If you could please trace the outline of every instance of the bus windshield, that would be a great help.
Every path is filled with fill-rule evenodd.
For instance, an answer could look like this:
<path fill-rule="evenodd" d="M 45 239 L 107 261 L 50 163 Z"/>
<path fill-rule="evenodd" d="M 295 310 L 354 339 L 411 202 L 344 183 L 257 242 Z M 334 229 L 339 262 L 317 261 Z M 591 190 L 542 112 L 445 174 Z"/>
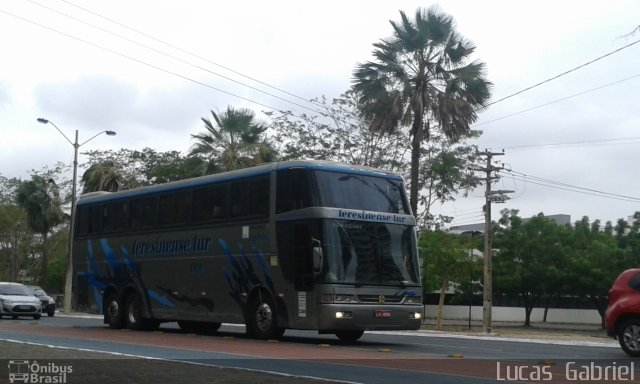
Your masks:
<path fill-rule="evenodd" d="M 404 197 L 402 181 L 398 179 L 394 179 L 356 174 L 352 174 L 324 171 L 315 171 L 315 179 L 319 192 L 322 206 L 360 210 L 401 214 L 410 214 Z"/>
<path fill-rule="evenodd" d="M 326 220 L 324 225 L 325 257 L 324 281 L 330 283 L 344 283 L 360 285 L 372 284 L 393 285 L 414 285 L 419 284 L 417 255 L 414 254 L 415 244 L 414 228 L 410 226 L 386 223 L 339 220 Z"/>

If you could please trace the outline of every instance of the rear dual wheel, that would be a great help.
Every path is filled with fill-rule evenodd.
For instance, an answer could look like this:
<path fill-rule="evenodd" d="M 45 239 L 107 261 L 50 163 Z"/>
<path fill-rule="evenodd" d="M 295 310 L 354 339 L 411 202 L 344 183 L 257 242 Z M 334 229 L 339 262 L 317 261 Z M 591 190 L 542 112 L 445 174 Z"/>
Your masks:
<path fill-rule="evenodd" d="M 142 317 L 142 300 L 139 294 L 134 292 L 127 296 L 125 307 L 125 325 L 128 329 L 135 330 L 154 330 L 158 328 L 159 324 L 156 320 L 147 319 Z"/>
<path fill-rule="evenodd" d="M 125 327 L 132 330 L 155 330 L 159 325 L 158 321 L 142 318 L 142 301 L 138 293 L 134 292 L 129 294 L 124 301 L 120 300 L 115 292 L 108 295 L 105 310 L 105 319 L 111 329 L 120 329 Z"/>

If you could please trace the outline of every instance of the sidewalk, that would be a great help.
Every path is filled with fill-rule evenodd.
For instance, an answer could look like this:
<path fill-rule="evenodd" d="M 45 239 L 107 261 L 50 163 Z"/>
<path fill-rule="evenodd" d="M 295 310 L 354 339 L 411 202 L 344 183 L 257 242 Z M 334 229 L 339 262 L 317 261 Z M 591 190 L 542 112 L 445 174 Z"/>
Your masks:
<path fill-rule="evenodd" d="M 571 341 L 590 342 L 608 344 L 617 344 L 617 341 L 607 336 L 606 331 L 598 325 L 555 323 L 533 322 L 530 327 L 525 327 L 523 322 L 492 322 L 491 330 L 490 334 L 483 332 L 482 321 L 472 320 L 470 329 L 468 320 L 459 320 L 447 319 L 443 321 L 443 327 L 439 330 L 435 328 L 436 321 L 432 318 L 428 318 L 423 321 L 421 330 L 474 336 L 484 336 L 562 341 Z"/>

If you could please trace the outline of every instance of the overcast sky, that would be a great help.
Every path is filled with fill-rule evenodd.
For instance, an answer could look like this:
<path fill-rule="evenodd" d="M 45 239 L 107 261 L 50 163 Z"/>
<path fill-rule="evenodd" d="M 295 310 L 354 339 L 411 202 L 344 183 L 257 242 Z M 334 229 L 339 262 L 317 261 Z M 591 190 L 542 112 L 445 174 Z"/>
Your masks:
<path fill-rule="evenodd" d="M 190 135 L 202 131 L 201 117 L 210 117 L 210 109 L 223 110 L 229 105 L 263 111 L 269 108 L 290 109 L 296 113 L 312 113 L 304 100 L 320 96 L 335 97 L 349 88 L 356 63 L 371 60 L 372 43 L 391 35 L 389 20 L 399 20 L 399 9 L 412 16 L 418 6 L 427 7 L 435 3 L 412 1 L 239 1 L 225 2 L 200 0 L 158 1 L 5 0 L 0 2 L 0 34 L 3 38 L 0 65 L 0 175 L 7 177 L 27 177 L 28 171 L 61 162 L 72 163 L 73 147 L 50 125 L 37 124 L 36 117 L 51 119 L 72 141 L 75 130 L 80 131 L 80 143 L 105 129 L 117 131 L 117 137 L 100 136 L 83 146 L 80 150 L 125 148 L 187 151 L 193 143 Z M 604 221 L 627 217 L 640 209 L 640 44 L 636 44 L 531 90 L 499 102 L 482 113 L 475 127 L 485 132 L 476 143 L 480 148 L 506 152 L 496 159 L 520 176 L 500 179 L 493 188 L 515 191 L 510 202 L 494 205 L 494 220 L 501 208 L 519 209 L 524 218 L 540 212 L 547 214 L 570 214 L 573 221 L 585 216 Z M 477 45 L 476 58 L 487 63 L 489 81 L 494 83 L 494 102 L 639 40 L 640 1 L 494 1 L 438 1 L 440 10 L 454 17 L 459 32 Z M 456 217 L 456 224 L 482 221 L 483 192 L 478 190 L 436 210 Z M 587 188 L 580 193 L 538 185 L 540 177 L 569 190 L 567 185 Z M 297 103 L 289 103 L 222 78 L 219 74 Z M 285 94 L 241 76 L 238 72 L 291 93 Z M 597 190 L 616 195 L 617 199 L 595 196 Z M 123 26 L 145 33 L 145 37 Z M 134 40 L 154 49 L 136 45 Z"/>

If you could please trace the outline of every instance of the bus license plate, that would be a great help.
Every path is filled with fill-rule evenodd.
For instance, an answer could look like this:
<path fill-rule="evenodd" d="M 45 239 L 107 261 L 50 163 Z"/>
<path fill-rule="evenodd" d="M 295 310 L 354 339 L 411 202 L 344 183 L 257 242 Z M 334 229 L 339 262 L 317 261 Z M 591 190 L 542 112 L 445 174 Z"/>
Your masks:
<path fill-rule="evenodd" d="M 391 317 L 391 311 L 389 310 L 375 310 L 375 317 L 378 318 L 387 318 Z"/>

